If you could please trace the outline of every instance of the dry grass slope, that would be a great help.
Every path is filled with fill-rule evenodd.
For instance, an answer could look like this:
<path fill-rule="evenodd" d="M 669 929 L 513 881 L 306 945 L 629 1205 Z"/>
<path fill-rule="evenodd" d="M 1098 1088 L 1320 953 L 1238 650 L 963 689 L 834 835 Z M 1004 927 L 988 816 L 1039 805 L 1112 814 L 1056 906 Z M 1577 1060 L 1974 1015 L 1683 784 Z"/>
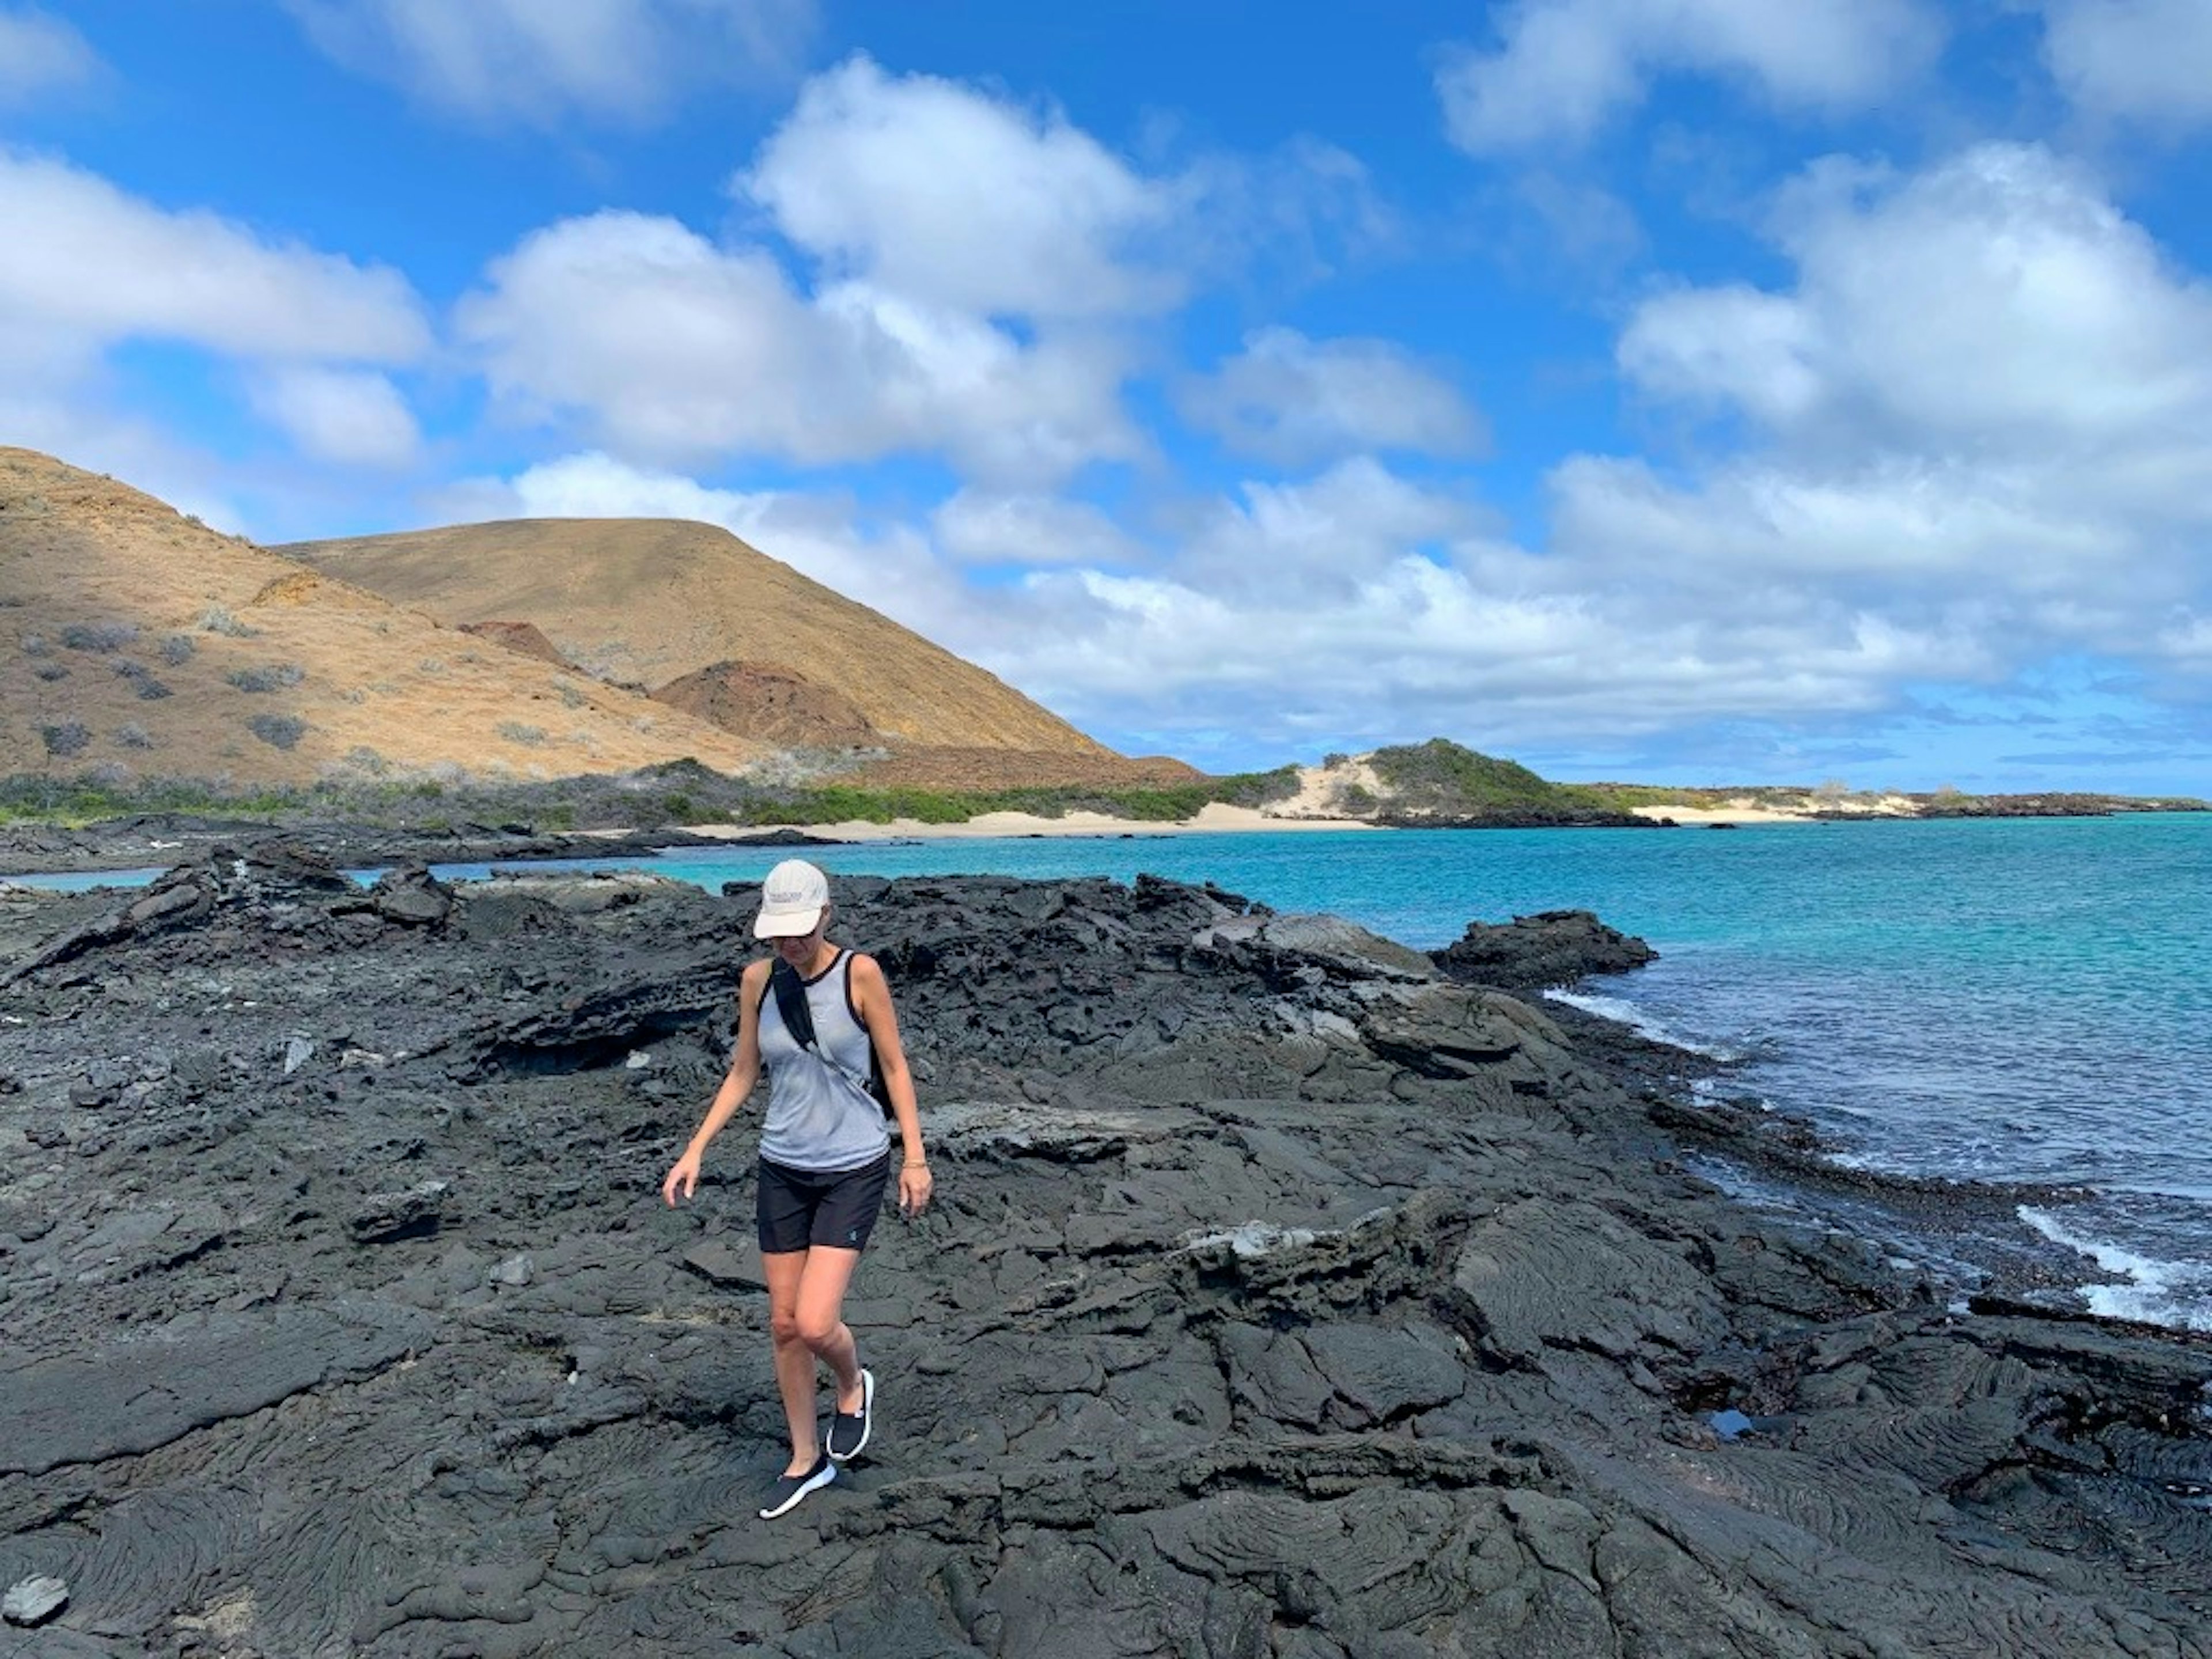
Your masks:
<path fill-rule="evenodd" d="M 213 532 L 142 492 L 29 450 L 0 447 L 0 772 L 74 775 L 101 765 L 145 776 L 229 777 L 237 785 L 309 783 L 328 772 L 404 774 L 458 769 L 471 775 L 552 777 L 628 770 L 690 755 L 720 770 L 736 770 L 765 754 L 764 747 L 678 711 L 473 637 L 269 550 Z"/>
<path fill-rule="evenodd" d="M 1036 752 L 1118 763 L 1121 757 L 984 671 L 769 557 L 718 527 L 684 520 L 514 520 L 287 547 L 286 553 L 453 624 L 499 621 L 533 623 L 569 660 L 594 673 L 657 689 L 722 663 L 774 664 L 834 691 L 892 745 Z"/>

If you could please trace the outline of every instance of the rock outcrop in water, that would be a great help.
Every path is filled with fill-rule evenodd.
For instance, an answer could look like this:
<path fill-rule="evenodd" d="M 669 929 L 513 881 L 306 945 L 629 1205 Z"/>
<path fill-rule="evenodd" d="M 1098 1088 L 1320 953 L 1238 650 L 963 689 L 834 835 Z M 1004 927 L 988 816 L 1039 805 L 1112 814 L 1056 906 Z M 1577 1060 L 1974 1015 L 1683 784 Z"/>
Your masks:
<path fill-rule="evenodd" d="M 1620 933 L 1586 910 L 1557 910 L 1516 917 L 1506 925 L 1470 921 L 1462 937 L 1431 957 L 1449 978 L 1525 994 L 1565 986 L 1590 975 L 1626 972 L 1656 959 L 1657 953 L 1644 940 Z"/>
<path fill-rule="evenodd" d="M 503 879 L 448 890 L 418 872 L 349 890 L 300 857 L 220 854 L 138 896 L 0 896 L 0 948 L 20 971 L 0 999 L 0 1589 L 44 1578 L 67 1589 L 36 1632 L 0 1627 L 0 1655 L 1188 1655 L 1221 1659 L 1475 1655 L 2204 1654 L 2212 1650 L 2212 1352 L 2203 1342 L 2060 1318 L 1951 1312 L 1949 1293 L 1859 1240 L 1752 1213 L 1685 1170 L 1652 1110 L 1542 1012 L 1337 921 L 1267 915 L 1225 894 L 1158 882 L 842 881 L 840 932 L 878 951 L 899 994 L 939 1174 L 939 1206 L 915 1224 L 885 1218 L 848 1310 L 882 1390 L 870 1456 L 781 1522 L 752 1516 L 784 1453 L 751 1243 L 748 1125 L 715 1147 L 698 1202 L 670 1212 L 656 1188 L 721 1068 L 751 905 L 646 878 Z"/>

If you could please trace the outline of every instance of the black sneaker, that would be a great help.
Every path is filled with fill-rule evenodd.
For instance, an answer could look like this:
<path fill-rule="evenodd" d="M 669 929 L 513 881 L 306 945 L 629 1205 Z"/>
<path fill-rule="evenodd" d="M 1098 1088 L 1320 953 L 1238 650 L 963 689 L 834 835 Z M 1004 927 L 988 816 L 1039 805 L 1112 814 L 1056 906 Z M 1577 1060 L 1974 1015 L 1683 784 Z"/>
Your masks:
<path fill-rule="evenodd" d="M 757 1511 L 761 1519 L 777 1518 L 798 1506 L 808 1494 L 835 1481 L 836 1468 L 826 1455 L 818 1458 L 813 1466 L 802 1474 L 786 1474 L 779 1477 L 771 1490 L 769 1502 Z"/>
<path fill-rule="evenodd" d="M 863 1399 L 859 1413 L 834 1413 L 826 1441 L 827 1456 L 837 1463 L 848 1462 L 858 1455 L 866 1446 L 871 1432 L 875 1383 L 872 1372 L 863 1368 L 861 1374 Z"/>

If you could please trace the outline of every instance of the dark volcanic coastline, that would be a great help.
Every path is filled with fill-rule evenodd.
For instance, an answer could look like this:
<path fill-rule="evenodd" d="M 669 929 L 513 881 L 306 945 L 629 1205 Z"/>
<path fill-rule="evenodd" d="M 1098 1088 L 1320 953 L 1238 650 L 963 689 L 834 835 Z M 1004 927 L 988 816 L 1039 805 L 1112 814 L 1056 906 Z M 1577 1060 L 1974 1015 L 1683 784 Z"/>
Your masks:
<path fill-rule="evenodd" d="M 515 877 L 449 890 L 414 871 L 361 891 L 316 853 L 265 842 L 207 851 L 146 890 L 0 898 L 0 1592 L 45 1579 L 0 1625 L 0 1655 L 1194 1655 L 1208 1659 L 1402 1659 L 1430 1655 L 2212 1654 L 2212 1342 L 2037 1312 L 2002 1295 L 1961 1312 L 1956 1285 L 1869 1241 L 1740 1204 L 1692 1171 L 1701 1156 L 1784 1169 L 1793 1131 L 1685 1105 L 1678 1060 L 1516 998 L 1610 942 L 1571 918 L 1516 939 L 1473 932 L 1455 967 L 1324 918 L 1273 916 L 1212 889 L 991 878 L 840 881 L 842 932 L 879 954 L 899 994 L 940 1178 L 937 1211 L 881 1228 L 848 1310 L 882 1385 L 880 1437 L 853 1474 L 776 1524 L 753 1519 L 753 1496 L 783 1455 L 751 1248 L 748 1125 L 725 1137 L 695 1206 L 664 1209 L 657 1184 L 720 1070 L 751 904 L 647 877 Z"/>
<path fill-rule="evenodd" d="M 623 831 L 552 832 L 520 823 L 496 824 L 467 822 L 436 830 L 302 821 L 289 823 L 281 830 L 258 820 L 163 813 L 110 819 L 81 828 L 33 823 L 0 825 L 0 884 L 8 881 L 7 873 L 82 874 L 167 867 L 228 845 L 280 839 L 347 869 L 410 862 L 430 864 L 514 863 L 653 856 L 673 848 L 836 845 L 836 840 L 785 827 L 738 836 L 700 835 L 678 827 Z"/>

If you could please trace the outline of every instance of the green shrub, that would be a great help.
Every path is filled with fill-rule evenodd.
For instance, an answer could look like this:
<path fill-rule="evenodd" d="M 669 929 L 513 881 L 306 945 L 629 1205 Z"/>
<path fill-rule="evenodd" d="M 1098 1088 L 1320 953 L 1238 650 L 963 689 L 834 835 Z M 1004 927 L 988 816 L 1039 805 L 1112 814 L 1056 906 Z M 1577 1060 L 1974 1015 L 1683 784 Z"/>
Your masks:
<path fill-rule="evenodd" d="M 59 635 L 61 642 L 67 649 L 102 654 L 114 652 L 134 641 L 139 631 L 135 624 L 111 621 L 104 623 L 71 625 L 63 629 Z"/>
<path fill-rule="evenodd" d="M 257 637 L 258 630 L 240 621 L 225 607 L 210 604 L 204 609 L 197 620 L 201 630 L 229 637 L 246 638 Z"/>
<path fill-rule="evenodd" d="M 68 758 L 81 753 L 88 746 L 90 737 L 89 730 L 81 722 L 69 722 L 43 725 L 39 729 L 42 741 L 48 754 L 58 758 Z"/>
<path fill-rule="evenodd" d="M 262 714 L 254 715 L 247 723 L 249 730 L 262 741 L 282 750 L 289 750 L 294 748 L 307 729 L 307 722 L 294 715 Z"/>
<path fill-rule="evenodd" d="M 1370 763 L 1377 777 L 1391 790 L 1395 805 L 1405 811 L 1468 816 L 1534 811 L 1580 810 L 1584 805 L 1562 786 L 1553 784 L 1519 763 L 1487 756 L 1440 738 L 1420 744 L 1388 747 L 1374 751 Z"/>
<path fill-rule="evenodd" d="M 250 693 L 264 694 L 295 686 L 304 680 L 304 671 L 295 663 L 279 663 L 259 667 L 236 670 L 226 676 L 228 682 L 240 690 Z"/>

